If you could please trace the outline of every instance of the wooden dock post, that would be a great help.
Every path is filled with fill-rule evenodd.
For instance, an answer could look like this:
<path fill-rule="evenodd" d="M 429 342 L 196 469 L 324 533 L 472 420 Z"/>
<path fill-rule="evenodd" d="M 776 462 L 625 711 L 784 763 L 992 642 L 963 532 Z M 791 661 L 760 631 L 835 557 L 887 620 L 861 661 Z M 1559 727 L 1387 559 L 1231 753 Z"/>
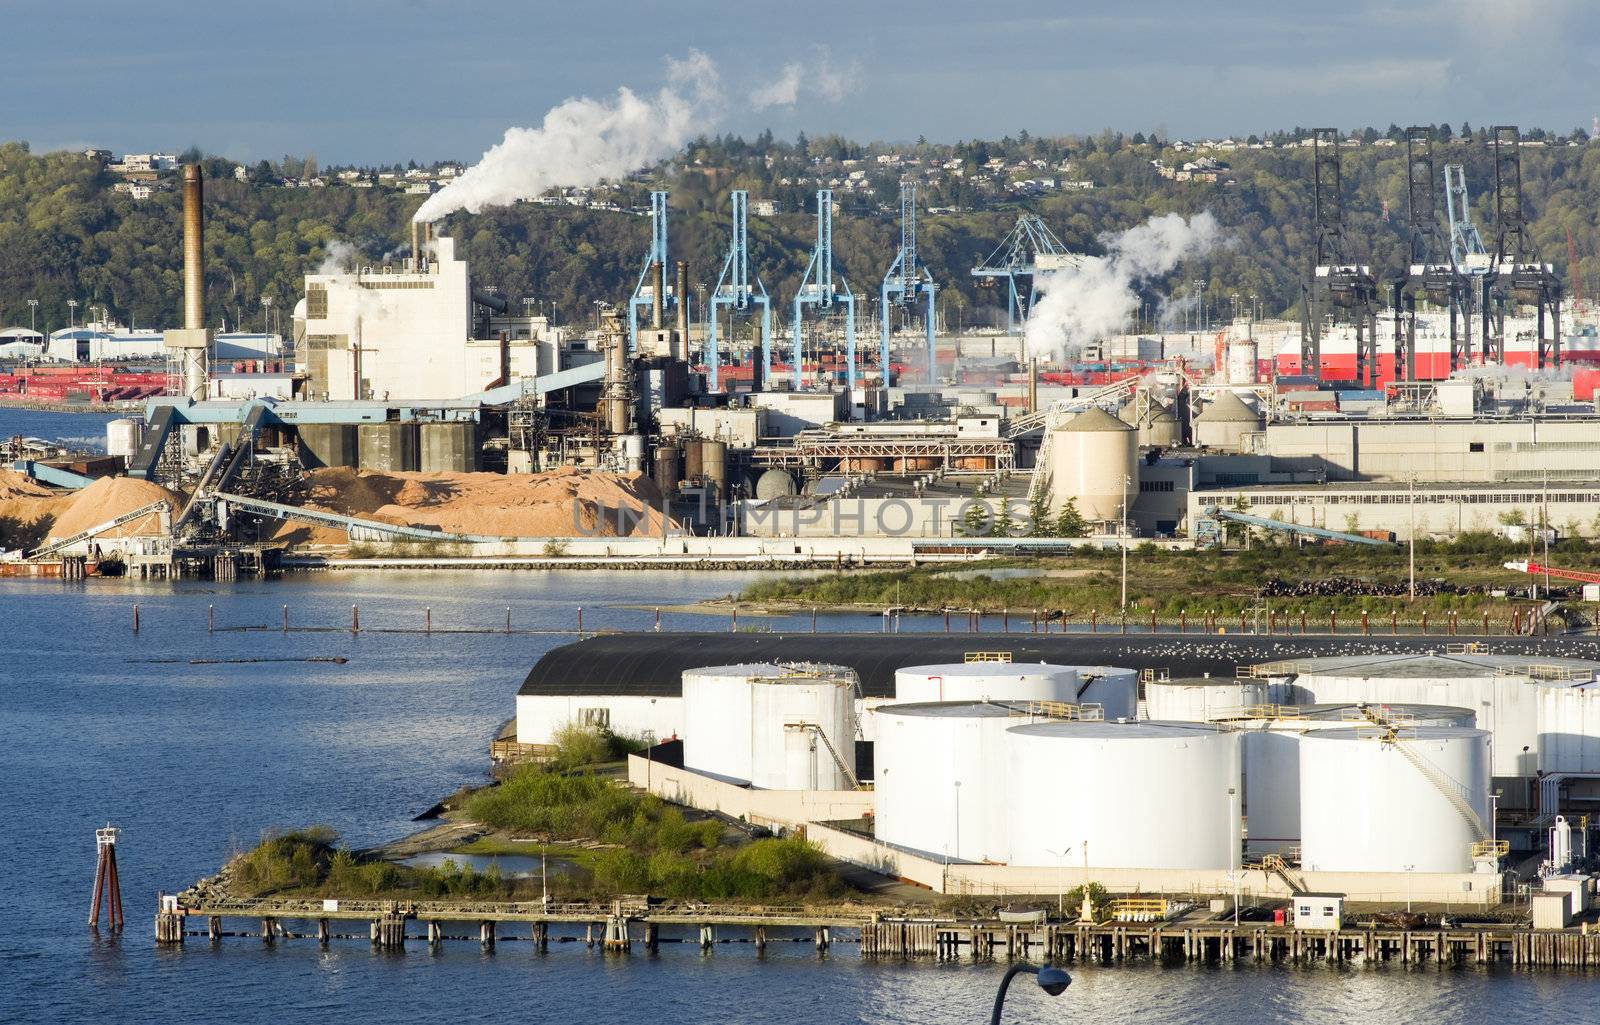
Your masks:
<path fill-rule="evenodd" d="M 317 924 L 317 938 L 319 945 L 325 947 L 328 943 L 330 937 L 328 919 L 324 918 L 319 918 Z"/>
<path fill-rule="evenodd" d="M 757 925 L 754 930 L 754 939 L 756 950 L 759 955 L 764 955 L 766 946 L 766 931 L 765 926 Z"/>
<path fill-rule="evenodd" d="M 214 605 L 208 605 L 208 613 L 207 617 L 208 633 L 214 632 Z"/>
<path fill-rule="evenodd" d="M 702 925 L 699 929 L 699 947 L 703 953 L 711 953 L 715 941 L 714 934 L 714 928 L 710 925 Z"/>
<path fill-rule="evenodd" d="M 261 920 L 260 931 L 260 935 L 263 942 L 270 945 L 274 942 L 277 934 L 276 919 L 271 917 L 263 917 Z"/>
<path fill-rule="evenodd" d="M 355 634 L 360 632 L 359 610 L 357 605 L 352 605 L 351 612 L 351 620 L 350 633 Z"/>
<path fill-rule="evenodd" d="M 221 920 L 220 916 L 208 916 L 207 925 L 207 932 L 208 938 L 211 942 L 215 943 L 219 941 L 221 937 Z"/>
<path fill-rule="evenodd" d="M 659 943 L 658 926 L 653 922 L 647 922 L 645 925 L 644 940 L 646 950 L 649 954 L 654 955 L 658 952 Z"/>
<path fill-rule="evenodd" d="M 496 923 L 492 920 L 485 920 L 480 923 L 480 946 L 486 950 L 493 950 L 496 940 Z"/>
<path fill-rule="evenodd" d="M 613 914 L 606 919 L 603 949 L 607 953 L 628 953 L 631 947 L 627 919 L 614 904 Z"/>
<path fill-rule="evenodd" d="M 121 931 L 124 922 L 115 847 L 120 830 L 108 824 L 96 830 L 97 862 L 94 883 L 94 888 L 88 925 L 98 932 L 101 906 L 103 898 L 106 906 L 106 921 L 108 928 L 114 931 Z"/>
<path fill-rule="evenodd" d="M 437 921 L 431 920 L 427 922 L 427 942 L 431 949 L 439 946 L 442 941 L 442 932 L 440 924 Z"/>
<path fill-rule="evenodd" d="M 831 937 L 829 928 L 825 926 L 820 926 L 815 929 L 815 944 L 816 948 L 819 953 L 827 951 L 830 945 Z"/>
<path fill-rule="evenodd" d="M 548 951 L 549 922 L 544 921 L 534 923 L 533 936 L 537 952 L 543 953 Z"/>

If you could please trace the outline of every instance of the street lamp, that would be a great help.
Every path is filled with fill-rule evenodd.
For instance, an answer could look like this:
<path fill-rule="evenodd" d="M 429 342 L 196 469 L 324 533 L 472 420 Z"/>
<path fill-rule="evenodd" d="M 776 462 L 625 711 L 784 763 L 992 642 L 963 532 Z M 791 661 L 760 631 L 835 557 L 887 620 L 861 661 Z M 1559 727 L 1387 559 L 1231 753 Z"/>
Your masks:
<path fill-rule="evenodd" d="M 1058 996 L 1067 989 L 1071 982 L 1071 978 L 1065 970 L 1050 965 L 1040 966 L 1019 963 L 1011 966 L 1003 977 L 997 992 L 990 1021 L 992 1025 L 999 1025 L 1008 988 L 1012 980 L 1019 974 L 1028 973 L 1036 976 L 1037 983 L 1043 991 L 1051 996 Z"/>
<path fill-rule="evenodd" d="M 38 299 L 28 299 L 27 301 L 30 311 L 30 331 L 36 332 L 36 313 L 39 303 Z"/>
<path fill-rule="evenodd" d="M 76 326 L 75 321 L 75 314 L 76 308 L 80 305 L 78 300 L 74 299 L 70 299 L 66 302 L 69 307 L 69 328 L 73 328 Z"/>
<path fill-rule="evenodd" d="M 952 853 L 954 860 L 960 860 L 960 795 L 961 781 L 957 780 L 954 783 L 954 816 L 955 836 L 954 849 Z"/>
<path fill-rule="evenodd" d="M 270 313 L 273 302 L 272 296 L 263 295 L 260 299 L 260 304 L 263 310 L 263 334 L 270 334 Z"/>
<path fill-rule="evenodd" d="M 1123 491 L 1121 540 L 1121 609 L 1125 614 L 1127 605 L 1127 566 L 1128 544 L 1128 494 L 1131 483 L 1131 477 L 1124 474 L 1123 485 Z"/>
<path fill-rule="evenodd" d="M 1411 874 L 1415 867 L 1413 864 L 1406 864 L 1403 868 L 1405 873 L 1407 893 L 1406 902 L 1406 908 L 1408 915 L 1412 910 L 1412 878 Z"/>
<path fill-rule="evenodd" d="M 1062 851 L 1046 849 L 1046 853 L 1058 857 L 1058 917 L 1064 920 L 1065 858 L 1075 845 L 1067 845 Z"/>

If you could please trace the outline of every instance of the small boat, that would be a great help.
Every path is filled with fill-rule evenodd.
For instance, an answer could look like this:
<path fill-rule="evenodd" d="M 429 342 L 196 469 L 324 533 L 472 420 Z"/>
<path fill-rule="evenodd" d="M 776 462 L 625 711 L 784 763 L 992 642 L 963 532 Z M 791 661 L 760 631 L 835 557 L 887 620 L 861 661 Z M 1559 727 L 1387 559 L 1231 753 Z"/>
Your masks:
<path fill-rule="evenodd" d="M 1046 919 L 1046 911 L 1041 908 L 1010 905 L 999 910 L 998 919 L 1002 922 L 1010 924 L 1023 924 L 1036 925 L 1043 924 Z"/>

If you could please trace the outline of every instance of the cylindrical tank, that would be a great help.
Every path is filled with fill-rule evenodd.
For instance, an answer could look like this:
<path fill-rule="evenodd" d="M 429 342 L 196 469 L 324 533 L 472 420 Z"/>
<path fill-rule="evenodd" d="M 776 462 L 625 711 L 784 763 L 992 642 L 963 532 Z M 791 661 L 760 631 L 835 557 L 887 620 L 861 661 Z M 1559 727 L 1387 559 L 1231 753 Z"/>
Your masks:
<path fill-rule="evenodd" d="M 1082 704 L 1100 705 L 1107 720 L 1130 720 L 1137 717 L 1138 673 L 1132 669 L 1104 666 L 1075 666 L 1079 679 L 1079 693 L 1077 701 Z"/>
<path fill-rule="evenodd" d="M 295 431 L 299 441 L 299 456 L 303 465 L 311 469 L 326 467 L 340 467 L 353 468 L 359 464 L 359 438 L 357 426 L 348 424 L 316 424 L 304 423 L 296 426 Z"/>
<path fill-rule="evenodd" d="M 643 464 L 645 453 L 645 440 L 643 436 L 638 434 L 628 434 L 622 436 L 619 441 L 620 451 L 623 458 L 624 464 L 629 472 L 640 472 L 643 468 Z"/>
<path fill-rule="evenodd" d="M 1464 805 L 1483 824 L 1489 819 L 1489 733 L 1474 729 L 1421 727 L 1395 730 L 1375 729 L 1315 731 L 1300 739 L 1300 778 L 1302 817 L 1302 866 L 1306 871 L 1459 873 L 1472 871 L 1471 845 L 1480 838 L 1471 818 L 1459 805 Z"/>
<path fill-rule="evenodd" d="M 1182 429 L 1178 419 L 1171 406 L 1160 403 L 1154 403 L 1144 422 L 1139 427 L 1140 445 L 1164 448 L 1175 447 L 1182 444 Z"/>
<path fill-rule="evenodd" d="M 775 468 L 764 471 L 756 482 L 754 493 L 756 498 L 764 500 L 794 495 L 796 492 L 794 480 L 788 473 L 780 469 Z"/>
<path fill-rule="evenodd" d="M 1227 726 L 1241 731 L 1247 850 L 1254 854 L 1276 853 L 1298 846 L 1301 838 L 1300 767 L 1299 739 L 1313 731 L 1333 729 L 1369 729 L 1380 724 L 1400 727 L 1439 726 L 1473 729 L 1475 715 L 1469 709 L 1410 704 L 1373 706 L 1341 705 L 1278 706 L 1261 710 L 1258 718 L 1232 720 Z"/>
<path fill-rule="evenodd" d="M 1246 708 L 1271 703 L 1271 687 L 1266 679 L 1206 677 L 1155 680 L 1147 681 L 1144 690 L 1144 718 L 1169 721 L 1208 722 L 1220 718 L 1240 716 Z"/>
<path fill-rule="evenodd" d="M 703 451 L 703 439 L 696 436 L 688 436 L 682 439 L 684 458 L 684 479 L 693 482 L 701 480 L 704 476 Z"/>
<path fill-rule="evenodd" d="M 360 468 L 382 472 L 416 471 L 419 465 L 418 425 L 414 423 L 386 422 L 359 425 Z"/>
<path fill-rule="evenodd" d="M 1075 500 L 1078 513 L 1091 522 L 1119 521 L 1123 518 L 1124 502 L 1131 502 L 1138 492 L 1137 434 L 1127 423 L 1097 407 L 1092 407 L 1053 430 L 1050 440 L 1050 480 L 1052 509 L 1058 511 L 1070 500 Z"/>
<path fill-rule="evenodd" d="M 840 762 L 853 771 L 855 734 L 854 698 L 859 685 L 853 671 L 843 667 L 811 664 L 749 664 L 688 670 L 683 675 L 684 762 L 687 767 L 717 777 L 766 789 L 845 789 L 849 785 Z"/>
<path fill-rule="evenodd" d="M 879 707 L 875 713 L 876 737 L 874 745 L 875 833 L 878 840 L 941 858 L 975 862 L 1008 860 L 1006 780 L 1009 727 L 1031 721 L 1020 704 L 1008 705 L 980 702 L 895 704 Z"/>
<path fill-rule="evenodd" d="M 1552 681 L 1540 687 L 1538 695 L 1539 770 L 1544 773 L 1573 772 L 1600 772 L 1600 686 L 1564 684 Z"/>
<path fill-rule="evenodd" d="M 1253 385 L 1257 383 L 1258 369 L 1258 346 L 1253 338 L 1232 339 L 1228 344 L 1227 353 L 1226 380 L 1229 385 Z"/>
<path fill-rule="evenodd" d="M 702 457 L 704 474 L 708 483 L 720 494 L 725 493 L 726 481 L 726 442 L 707 438 L 702 444 Z"/>
<path fill-rule="evenodd" d="M 1260 414 L 1232 392 L 1224 391 L 1216 395 L 1194 419 L 1195 442 L 1198 446 L 1232 452 L 1245 451 L 1247 435 L 1258 433 L 1263 429 L 1263 420 Z"/>
<path fill-rule="evenodd" d="M 974 662 L 924 665 L 903 668 L 895 671 L 895 698 L 897 702 L 963 702 L 992 700 L 1078 702 L 1078 671 L 1073 667 L 1040 663 Z"/>
<path fill-rule="evenodd" d="M 1577 685 L 1596 681 L 1600 663 L 1580 659 L 1479 654 L 1430 653 L 1323 657 L 1271 664 L 1256 671 L 1281 678 L 1292 685 L 1292 695 L 1285 699 L 1295 703 L 1416 702 L 1468 708 L 1477 712 L 1477 726 L 1492 734 L 1492 772 L 1496 778 L 1528 778 L 1538 771 L 1541 740 L 1540 695 L 1546 685 Z M 1521 787 L 1507 787 L 1505 806 L 1519 807 Z"/>
<path fill-rule="evenodd" d="M 679 449 L 672 445 L 659 445 L 655 452 L 653 476 L 658 489 L 665 495 L 670 496 L 676 492 L 679 479 Z"/>
<path fill-rule="evenodd" d="M 106 455 L 131 458 L 139 449 L 143 442 L 145 423 L 142 417 L 116 418 L 106 424 Z"/>
<path fill-rule="evenodd" d="M 1240 852 L 1240 756 L 1238 735 L 1194 724 L 1149 722 L 1133 723 L 1068 721 L 1012 727 L 1007 785 L 1010 864 L 1027 866 L 1082 865 L 1085 854 L 1090 868 L 1206 869 L 1225 870 L 1238 867 Z"/>
<path fill-rule="evenodd" d="M 457 473 L 478 471 L 480 450 L 476 422 L 438 422 L 421 424 L 419 428 L 419 468 L 425 472 L 450 472 Z"/>

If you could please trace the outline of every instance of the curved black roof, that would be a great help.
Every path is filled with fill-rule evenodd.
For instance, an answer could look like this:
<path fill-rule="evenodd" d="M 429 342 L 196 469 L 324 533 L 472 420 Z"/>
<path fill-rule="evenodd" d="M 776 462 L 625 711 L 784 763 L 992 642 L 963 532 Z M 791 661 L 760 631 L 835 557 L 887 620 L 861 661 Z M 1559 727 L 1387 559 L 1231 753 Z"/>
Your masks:
<path fill-rule="evenodd" d="M 858 673 L 865 696 L 892 697 L 894 671 L 902 667 L 963 661 L 967 652 L 1010 652 L 1014 661 L 1163 669 L 1176 676 L 1233 676 L 1236 665 L 1290 658 L 1380 653 L 1441 651 L 1453 640 L 1440 637 L 1311 637 L 1177 634 L 1092 634 L 852 633 L 848 634 L 774 633 L 646 633 L 599 635 L 551 649 L 534 665 L 519 690 L 520 695 L 605 695 L 680 696 L 682 672 L 693 668 L 759 662 L 820 662 L 848 666 Z M 1593 642 L 1506 638 L 1485 642 L 1496 653 L 1592 656 Z"/>

